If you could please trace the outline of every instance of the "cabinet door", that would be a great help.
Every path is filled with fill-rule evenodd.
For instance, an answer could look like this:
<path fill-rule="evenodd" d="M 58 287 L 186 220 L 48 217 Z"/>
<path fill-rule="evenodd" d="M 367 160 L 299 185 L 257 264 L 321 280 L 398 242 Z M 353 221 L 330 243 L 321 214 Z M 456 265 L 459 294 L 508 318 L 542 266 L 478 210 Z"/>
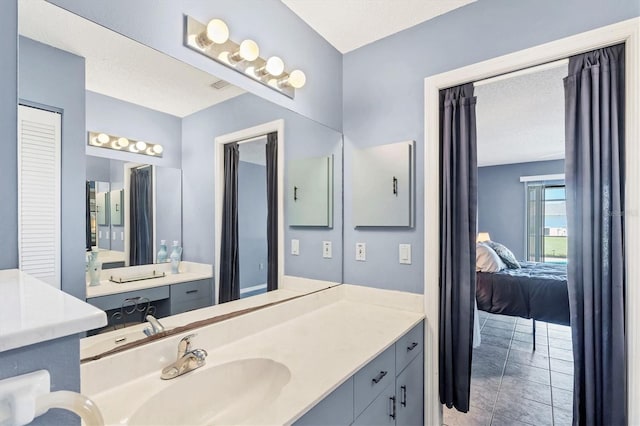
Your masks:
<path fill-rule="evenodd" d="M 416 426 L 423 425 L 424 413 L 424 388 L 423 371 L 424 367 L 423 356 L 423 351 L 417 357 L 413 359 L 400 375 L 396 378 L 396 397 L 397 415 L 396 424 L 399 426 Z"/>
<path fill-rule="evenodd" d="M 414 197 L 413 160 L 414 143 L 410 141 L 373 147 L 354 151 L 353 166 L 353 223 L 354 227 L 367 226 L 413 226 L 413 201 Z"/>
<path fill-rule="evenodd" d="M 332 220 L 333 206 L 333 178 L 332 155 L 322 157 L 290 160 L 288 174 L 289 187 L 287 200 L 288 212 L 288 225 L 293 226 L 323 226 L 330 227 L 334 224 Z"/>
<path fill-rule="evenodd" d="M 349 425 L 353 422 L 353 403 L 354 397 L 353 382 L 353 377 L 351 377 L 293 424 L 296 426 L 309 426 L 314 425 L 321 426 L 330 425 L 334 426 Z"/>
<path fill-rule="evenodd" d="M 96 192 L 96 201 L 97 223 L 98 225 L 103 226 L 109 225 L 109 215 L 107 209 L 108 208 L 107 193 L 105 192 Z"/>
<path fill-rule="evenodd" d="M 112 190 L 110 193 L 110 216 L 111 224 L 115 226 L 123 226 L 123 190 Z"/>
<path fill-rule="evenodd" d="M 378 396 L 358 417 L 352 425 L 365 426 L 382 426 L 395 425 L 395 417 L 397 417 L 397 405 L 395 399 L 394 391 L 395 391 L 393 383 L 387 386 Z"/>

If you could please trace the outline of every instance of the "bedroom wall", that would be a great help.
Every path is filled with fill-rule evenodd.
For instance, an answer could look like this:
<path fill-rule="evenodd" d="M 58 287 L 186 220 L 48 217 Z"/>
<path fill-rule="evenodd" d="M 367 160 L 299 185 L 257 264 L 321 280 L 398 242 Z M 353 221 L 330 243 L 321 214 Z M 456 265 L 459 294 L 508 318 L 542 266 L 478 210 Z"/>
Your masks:
<path fill-rule="evenodd" d="M 638 16 L 640 15 L 640 3 L 636 0 L 621 0 L 613 2 L 604 2 L 597 0 L 568 0 L 559 2 L 552 0 L 481 0 L 346 54 L 343 59 L 345 160 L 345 217 L 345 282 L 422 293 L 424 288 L 424 194 L 424 185 L 438 185 L 438 182 L 424 182 L 424 79 L 429 76 Z M 411 229 L 354 230 L 352 222 L 351 162 L 353 149 L 389 143 L 404 140 L 415 140 L 417 153 L 416 182 L 416 227 Z M 401 265 L 398 261 L 398 243 L 412 243 L 413 265 Z M 367 262 L 356 262 L 354 254 L 355 242 L 367 242 Z"/>
<path fill-rule="evenodd" d="M 238 172 L 238 207 L 239 235 L 240 289 L 267 283 L 267 230 L 265 225 L 267 219 L 266 166 L 244 161 L 239 161 Z M 242 148 L 240 148 L 240 155 L 242 158 Z"/>
<path fill-rule="evenodd" d="M 564 173 L 564 160 L 552 160 L 554 161 L 532 162 L 483 167 L 478 168 L 478 232 L 489 232 L 492 240 L 503 244 L 512 250 L 517 259 L 524 259 L 525 253 L 525 246 L 526 206 L 524 185 L 520 180 L 520 176 L 529 176 Z"/>

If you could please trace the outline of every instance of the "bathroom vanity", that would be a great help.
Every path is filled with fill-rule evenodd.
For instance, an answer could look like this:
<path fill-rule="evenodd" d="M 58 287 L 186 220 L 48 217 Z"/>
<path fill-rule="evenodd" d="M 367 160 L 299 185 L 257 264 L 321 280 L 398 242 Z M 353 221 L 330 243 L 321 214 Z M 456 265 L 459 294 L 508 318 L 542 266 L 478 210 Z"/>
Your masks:
<path fill-rule="evenodd" d="M 98 403 L 107 424 L 350 424 L 421 424 L 423 412 L 423 299 L 420 295 L 348 285 L 341 285 L 237 317 L 82 364 L 82 391 Z M 194 333 L 193 347 L 208 352 L 205 366 L 170 380 L 160 379 L 161 370 L 176 360 L 179 339 Z M 167 405 L 168 400 L 181 402 Z"/>

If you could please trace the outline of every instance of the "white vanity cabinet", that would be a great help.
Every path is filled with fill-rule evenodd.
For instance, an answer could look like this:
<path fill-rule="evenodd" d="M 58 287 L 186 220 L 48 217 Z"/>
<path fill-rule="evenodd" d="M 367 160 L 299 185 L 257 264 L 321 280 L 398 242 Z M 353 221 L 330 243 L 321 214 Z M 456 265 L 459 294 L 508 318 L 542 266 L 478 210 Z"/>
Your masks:
<path fill-rule="evenodd" d="M 424 375 L 423 346 L 424 322 L 421 322 L 373 360 L 363 367 L 339 387 L 315 406 L 294 424 L 298 426 L 305 425 L 375 425 L 414 426 L 423 425 L 424 414 Z"/>
<path fill-rule="evenodd" d="M 288 192 L 287 196 L 288 222 L 289 226 L 312 226 L 333 227 L 333 156 L 298 159 L 293 159 L 288 162 Z"/>
<path fill-rule="evenodd" d="M 411 227 L 414 223 L 413 213 L 415 200 L 414 177 L 415 173 L 414 166 L 415 147 L 413 141 L 408 141 L 355 150 L 353 154 L 353 176 L 352 180 L 353 208 L 353 227 L 378 226 L 394 226 Z"/>

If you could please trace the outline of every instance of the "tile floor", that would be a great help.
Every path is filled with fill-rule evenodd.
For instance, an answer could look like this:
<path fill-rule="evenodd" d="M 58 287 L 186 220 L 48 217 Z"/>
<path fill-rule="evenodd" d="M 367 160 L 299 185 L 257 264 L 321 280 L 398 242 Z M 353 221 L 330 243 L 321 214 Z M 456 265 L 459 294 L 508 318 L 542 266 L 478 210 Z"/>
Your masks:
<path fill-rule="evenodd" d="M 536 350 L 532 352 L 532 321 L 526 319 L 480 312 L 482 344 L 473 351 L 470 410 L 466 414 L 444 407 L 443 423 L 448 426 L 480 425 L 485 426 L 521 425 L 552 426 L 572 425 L 573 364 L 570 327 L 536 321 Z"/>

